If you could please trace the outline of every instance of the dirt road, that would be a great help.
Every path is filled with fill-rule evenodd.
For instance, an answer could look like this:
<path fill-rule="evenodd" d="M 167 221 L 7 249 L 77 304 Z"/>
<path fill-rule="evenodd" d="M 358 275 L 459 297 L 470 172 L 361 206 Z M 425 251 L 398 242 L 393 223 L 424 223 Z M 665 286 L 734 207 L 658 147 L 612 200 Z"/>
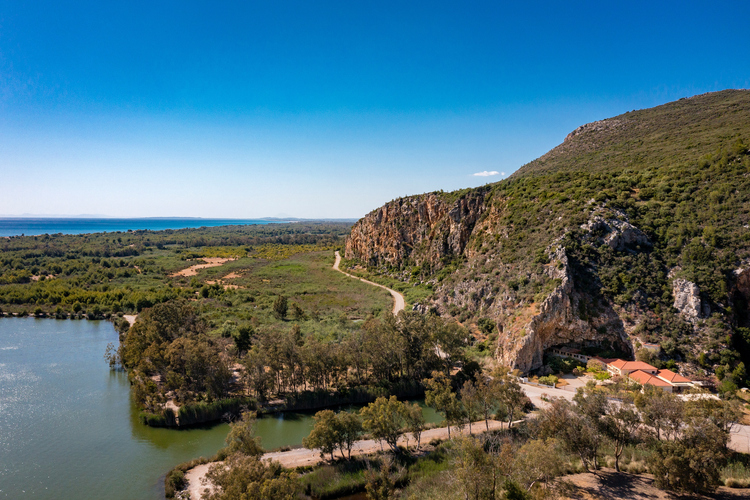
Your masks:
<path fill-rule="evenodd" d="M 263 455 L 262 460 L 272 460 L 278 462 L 285 468 L 295 468 L 301 466 L 311 466 L 322 462 L 319 450 L 311 450 L 303 448 L 299 448 L 288 451 L 267 453 Z M 187 472 L 186 477 L 191 498 L 200 498 L 203 491 L 213 486 L 203 481 L 210 466 L 217 462 L 197 466 Z M 352 448 L 352 456 L 372 454 L 381 450 L 380 442 L 373 440 L 362 440 L 356 442 Z M 423 431 L 421 438 L 421 445 L 427 444 L 434 439 L 447 440 L 448 436 L 448 427 L 444 427 Z M 486 431 L 487 427 L 484 421 L 479 421 L 472 424 L 472 434 L 480 434 Z M 451 427 L 451 436 L 468 435 L 469 431 L 468 425 L 461 427 Z M 398 441 L 398 445 L 416 447 L 416 442 L 408 434 L 403 436 Z M 507 427 L 507 423 L 489 420 L 487 424 L 491 430 Z M 337 451 L 334 456 L 339 459 L 341 454 Z M 387 445 L 383 445 L 387 449 Z"/>
<path fill-rule="evenodd" d="M 379 287 L 389 292 L 394 299 L 393 314 L 396 315 L 405 308 L 405 300 L 402 294 L 394 290 L 377 283 L 352 275 L 340 270 L 339 267 L 341 256 L 337 250 L 335 253 L 335 262 L 333 266 L 333 269 L 351 278 L 356 279 L 368 284 Z"/>

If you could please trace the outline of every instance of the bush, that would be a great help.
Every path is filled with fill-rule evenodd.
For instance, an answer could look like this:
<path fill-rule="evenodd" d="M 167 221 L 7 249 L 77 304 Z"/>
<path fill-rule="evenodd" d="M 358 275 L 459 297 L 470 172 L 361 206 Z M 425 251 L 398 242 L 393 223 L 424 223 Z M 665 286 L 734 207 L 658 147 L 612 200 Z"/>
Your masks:
<path fill-rule="evenodd" d="M 539 378 L 538 380 L 540 384 L 551 386 L 555 386 L 559 380 L 557 376 L 551 375 L 547 375 L 549 376 L 544 376 Z"/>
<path fill-rule="evenodd" d="M 188 404 L 181 407 L 178 414 L 180 426 L 185 426 L 221 420 L 225 415 L 236 416 L 240 415 L 244 408 L 256 409 L 256 403 L 254 399 L 241 397 L 218 400 L 211 403 L 202 402 L 198 403 Z"/>

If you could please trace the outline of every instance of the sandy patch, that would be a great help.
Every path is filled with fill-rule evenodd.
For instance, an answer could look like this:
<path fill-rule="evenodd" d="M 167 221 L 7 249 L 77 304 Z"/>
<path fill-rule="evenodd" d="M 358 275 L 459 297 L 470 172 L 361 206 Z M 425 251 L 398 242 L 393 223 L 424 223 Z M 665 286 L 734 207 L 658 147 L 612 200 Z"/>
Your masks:
<path fill-rule="evenodd" d="M 137 318 L 137 315 L 123 315 L 123 319 L 125 319 L 129 324 L 131 326 L 134 324 Z"/>
<path fill-rule="evenodd" d="M 221 266 L 227 262 L 232 261 L 237 259 L 233 258 L 214 258 L 209 257 L 200 259 L 206 263 L 202 264 L 197 264 L 189 267 L 173 274 L 170 276 L 193 276 L 197 275 L 198 270 L 206 268 L 215 267 Z"/>
<path fill-rule="evenodd" d="M 217 462 L 212 462 L 205 464 L 199 465 L 191 469 L 186 473 L 185 477 L 188 483 L 187 491 L 188 491 L 191 499 L 200 500 L 204 491 L 208 490 L 209 492 L 213 492 L 214 488 L 212 484 L 205 479 L 205 475 L 207 474 L 209 468 Z"/>

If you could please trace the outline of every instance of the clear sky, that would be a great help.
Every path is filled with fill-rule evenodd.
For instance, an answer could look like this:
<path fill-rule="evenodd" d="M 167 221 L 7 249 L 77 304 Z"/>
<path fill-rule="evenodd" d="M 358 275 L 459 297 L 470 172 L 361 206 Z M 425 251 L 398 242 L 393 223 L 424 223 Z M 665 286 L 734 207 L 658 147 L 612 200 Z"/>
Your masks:
<path fill-rule="evenodd" d="M 750 1 L 507 2 L 303 1 L 229 2 L 159 1 L 141 2 L 0 0 L 0 215 L 41 214 L 100 214 L 125 217 L 176 216 L 245 218 L 284 215 L 311 218 L 356 218 L 396 197 L 441 189 L 446 191 L 497 181 L 561 142 L 569 131 L 584 123 L 708 91 L 750 87 Z"/>

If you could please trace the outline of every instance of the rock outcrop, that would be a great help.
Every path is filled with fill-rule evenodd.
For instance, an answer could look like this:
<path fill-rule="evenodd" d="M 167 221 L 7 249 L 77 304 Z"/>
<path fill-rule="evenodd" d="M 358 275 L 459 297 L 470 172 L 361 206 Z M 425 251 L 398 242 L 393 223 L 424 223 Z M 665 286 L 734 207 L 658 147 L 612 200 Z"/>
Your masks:
<path fill-rule="evenodd" d="M 673 286 L 674 306 L 687 321 L 694 322 L 704 316 L 699 287 L 694 283 L 686 280 L 677 278 L 673 280 L 672 285 Z"/>
<path fill-rule="evenodd" d="M 452 202 L 447 200 L 447 196 L 439 193 L 433 193 L 395 200 L 371 212 L 355 224 L 346 243 L 345 255 L 346 259 L 356 259 L 373 266 L 384 265 L 399 266 L 408 260 L 417 265 L 427 262 L 432 266 L 439 266 L 443 257 L 461 255 L 465 248 L 475 224 L 485 210 L 484 199 L 486 190 L 479 188 Z"/>
<path fill-rule="evenodd" d="M 599 244 L 605 244 L 617 251 L 622 251 L 636 247 L 649 247 L 653 246 L 646 234 L 636 227 L 626 221 L 614 218 L 606 219 L 598 214 L 586 223 L 580 227 L 589 232 L 591 236 L 599 240 Z"/>

